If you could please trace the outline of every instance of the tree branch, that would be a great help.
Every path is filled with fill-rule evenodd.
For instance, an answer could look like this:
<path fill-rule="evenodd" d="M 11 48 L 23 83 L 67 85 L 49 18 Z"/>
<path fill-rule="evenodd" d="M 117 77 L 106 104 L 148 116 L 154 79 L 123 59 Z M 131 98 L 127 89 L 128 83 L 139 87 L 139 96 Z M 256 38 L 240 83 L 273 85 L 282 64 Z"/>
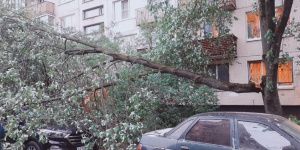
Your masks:
<path fill-rule="evenodd" d="M 192 80 L 197 84 L 204 84 L 211 87 L 221 90 L 226 91 L 231 91 L 239 93 L 252 92 L 260 92 L 260 89 L 255 88 L 255 84 L 251 83 L 247 84 L 243 84 L 224 82 L 217 80 L 212 78 L 204 77 L 202 75 L 186 70 L 179 69 L 164 65 L 164 64 L 157 63 L 142 59 L 142 58 L 131 57 L 120 54 L 119 54 L 112 52 L 108 52 L 98 47 L 93 47 L 96 49 L 92 50 L 77 50 L 65 51 L 65 54 L 71 55 L 78 54 L 100 53 L 103 53 L 113 57 L 113 59 L 115 59 L 133 63 L 142 65 L 150 68 L 157 69 L 162 73 L 172 74 L 177 76 Z"/>
<path fill-rule="evenodd" d="M 287 26 L 287 21 L 288 23 L 289 18 L 293 3 L 293 0 L 284 0 L 284 2 L 283 11 L 279 20 L 278 21 L 275 31 L 275 35 L 277 35 L 281 37 L 282 37 L 283 34 L 286 26 Z"/>
<path fill-rule="evenodd" d="M 59 36 L 68 40 L 71 41 L 94 48 L 94 50 L 77 50 L 65 51 L 65 54 L 72 55 L 74 55 L 78 53 L 84 54 L 95 53 L 100 53 L 111 56 L 113 59 L 118 60 L 129 62 L 136 64 L 138 64 L 151 68 L 160 70 L 161 73 L 164 73 L 176 75 L 176 76 L 192 80 L 197 84 L 203 84 L 211 87 L 217 89 L 225 91 L 232 91 L 237 93 L 260 92 L 261 92 L 261 90 L 257 88 L 256 88 L 254 83 L 242 84 L 226 82 L 223 82 L 212 78 L 204 77 L 201 75 L 196 73 L 181 69 L 179 69 L 162 64 L 142 59 L 142 58 L 131 57 L 111 51 L 101 48 L 101 47 L 70 36 L 56 32 L 52 30 L 47 29 L 31 25 L 32 24 L 28 23 L 26 25 L 34 30 L 38 30 L 55 35 L 55 36 Z M 21 23 L 21 22 L 14 20 L 16 24 L 17 23 Z"/>

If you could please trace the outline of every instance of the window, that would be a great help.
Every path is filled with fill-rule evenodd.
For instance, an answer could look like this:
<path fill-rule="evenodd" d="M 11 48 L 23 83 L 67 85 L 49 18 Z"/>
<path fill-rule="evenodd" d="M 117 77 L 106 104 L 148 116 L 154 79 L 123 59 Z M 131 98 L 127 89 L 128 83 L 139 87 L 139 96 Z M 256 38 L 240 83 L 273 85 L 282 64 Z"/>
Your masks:
<path fill-rule="evenodd" d="M 259 13 L 247 13 L 247 21 L 248 35 L 248 39 L 255 39 L 260 38 L 260 22 Z"/>
<path fill-rule="evenodd" d="M 281 85 L 292 85 L 293 81 L 293 78 L 292 74 L 293 76 L 292 69 L 292 62 L 287 62 L 284 64 L 279 65 L 278 70 L 278 84 Z"/>
<path fill-rule="evenodd" d="M 261 83 L 262 81 L 262 76 L 265 76 L 266 75 L 266 71 L 264 63 L 263 63 L 260 61 L 256 62 L 251 62 L 249 63 L 250 75 L 250 81 L 252 81 L 254 83 Z"/>
<path fill-rule="evenodd" d="M 208 69 L 208 73 L 211 77 L 212 76 L 221 81 L 229 82 L 229 65 L 227 62 L 226 64 L 210 65 L 209 64 L 207 71 Z"/>
<path fill-rule="evenodd" d="M 191 129 L 187 134 L 185 138 L 186 140 L 200 142 L 212 144 L 214 144 L 226 146 L 230 146 L 230 121 L 228 120 L 199 120 Z"/>
<path fill-rule="evenodd" d="M 287 62 L 278 66 L 278 85 L 292 85 L 293 81 L 293 75 L 292 62 L 290 61 Z M 262 80 L 262 76 L 265 76 L 266 74 L 266 69 L 264 63 L 260 61 L 255 61 L 257 62 L 249 62 L 250 79 L 249 80 L 255 83 L 260 83 Z"/>
<path fill-rule="evenodd" d="M 103 32 L 104 31 L 104 27 L 103 23 L 99 23 L 101 24 L 96 24 L 84 27 L 84 30 L 85 34 L 91 34 L 97 32 Z"/>
<path fill-rule="evenodd" d="M 120 0 L 122 1 L 118 1 L 114 2 L 114 19 L 115 21 L 119 21 L 129 18 L 129 4 L 128 0 Z"/>
<path fill-rule="evenodd" d="M 70 15 L 65 17 L 60 18 L 61 26 L 65 28 L 70 27 L 75 27 L 74 22 L 74 15 Z"/>
<path fill-rule="evenodd" d="M 282 150 L 284 147 L 291 146 L 291 143 L 286 139 L 278 133 L 271 128 L 263 124 L 251 122 L 238 121 L 238 128 L 239 138 L 240 148 L 243 149 L 267 150 L 269 149 L 276 150 Z"/>
<path fill-rule="evenodd" d="M 84 17 L 84 19 L 86 19 L 98 16 L 103 15 L 103 6 L 99 6 L 101 7 L 98 7 L 86 10 L 83 11 Z"/>
<path fill-rule="evenodd" d="M 128 10 L 128 0 L 123 0 L 121 3 L 122 8 L 121 6 L 122 10 L 122 19 L 125 19 L 129 17 Z"/>
<path fill-rule="evenodd" d="M 280 7 L 276 9 L 276 19 L 279 20 L 281 15 L 283 11 L 283 9 L 284 8 Z M 287 23 L 287 26 L 291 25 L 290 24 L 290 18 Z"/>
<path fill-rule="evenodd" d="M 93 0 L 83 0 L 84 3 L 92 1 Z"/>
<path fill-rule="evenodd" d="M 150 3 L 154 4 L 158 4 L 162 2 L 165 2 L 167 0 L 148 0 L 148 4 L 152 4 Z"/>
<path fill-rule="evenodd" d="M 248 35 L 248 39 L 256 39 L 260 38 L 260 21 L 259 14 L 258 12 L 256 13 L 247 13 L 247 19 Z M 276 12 L 275 16 L 277 20 L 279 19 L 282 13 L 283 9 L 280 7 L 278 8 L 276 8 Z M 288 24 L 289 26 L 290 22 L 288 19 Z"/>
<path fill-rule="evenodd" d="M 53 26 L 54 22 L 54 17 L 47 15 L 43 16 L 38 18 L 39 20 L 44 22 L 47 23 L 52 24 Z"/>
<path fill-rule="evenodd" d="M 209 38 L 214 37 L 214 38 L 218 37 L 218 31 L 216 27 L 211 24 L 206 23 L 204 29 L 204 38 Z"/>
<path fill-rule="evenodd" d="M 59 1 L 61 5 L 62 4 L 69 2 L 74 0 L 61 0 Z"/>
<path fill-rule="evenodd" d="M 177 126 L 179 126 L 174 132 L 169 135 L 169 137 L 175 139 L 179 139 L 181 135 L 182 135 L 185 130 L 186 132 L 186 130 L 194 120 L 189 120 L 179 125 Z"/>

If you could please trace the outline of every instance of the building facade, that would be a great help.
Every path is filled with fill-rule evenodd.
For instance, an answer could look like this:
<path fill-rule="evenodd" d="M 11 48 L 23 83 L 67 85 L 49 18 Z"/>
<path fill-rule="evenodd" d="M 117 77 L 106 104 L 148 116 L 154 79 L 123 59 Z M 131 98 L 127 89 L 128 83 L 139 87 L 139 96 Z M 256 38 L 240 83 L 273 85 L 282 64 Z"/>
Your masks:
<path fill-rule="evenodd" d="M 86 34 L 90 34 L 94 31 L 103 30 L 103 27 L 110 27 L 113 31 L 120 32 L 124 38 L 138 35 L 140 31 L 139 26 L 143 19 L 150 21 L 153 19 L 145 7 L 148 3 L 148 0 L 37 0 L 32 3 L 27 3 L 26 7 L 36 9 L 35 18 L 48 21 L 50 23 L 59 24 L 64 27 L 73 27 L 77 30 L 84 32 Z M 228 65 L 222 66 L 217 63 L 213 68 L 217 78 L 236 83 L 247 83 L 251 81 L 259 82 L 261 76 L 265 74 L 264 65 L 261 61 L 262 59 L 262 49 L 259 19 L 257 15 L 252 13 L 253 7 L 255 0 L 227 0 L 226 9 L 239 19 L 233 22 L 231 29 L 232 34 L 237 38 L 233 39 L 237 46 L 235 59 L 228 62 Z M 293 37 L 284 36 L 281 47 L 283 52 L 288 54 L 292 57 L 292 61 L 286 63 L 278 68 L 278 86 L 280 99 L 282 105 L 288 108 L 298 108 L 300 105 L 300 51 L 297 49 L 300 45 Z M 254 106 L 251 108 L 258 108 L 263 111 L 263 102 L 261 93 L 246 93 L 240 94 L 232 92 L 217 91 L 221 107 L 225 108 L 227 105 L 229 109 L 235 109 L 241 106 Z M 294 10 L 300 10 L 300 0 L 294 0 L 294 4 L 291 14 L 291 18 L 295 18 L 296 23 L 300 21 L 300 12 Z M 283 0 L 276 0 L 276 13 L 280 16 Z M 177 0 L 170 0 L 170 4 L 177 5 Z"/>

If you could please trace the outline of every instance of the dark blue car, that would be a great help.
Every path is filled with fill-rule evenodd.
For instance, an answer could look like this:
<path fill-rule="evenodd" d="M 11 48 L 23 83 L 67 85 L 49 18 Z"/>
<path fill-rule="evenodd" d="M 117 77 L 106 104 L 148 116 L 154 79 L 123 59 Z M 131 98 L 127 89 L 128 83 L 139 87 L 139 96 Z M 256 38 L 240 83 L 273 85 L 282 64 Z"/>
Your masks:
<path fill-rule="evenodd" d="M 226 112 L 212 112 L 210 113 L 205 113 L 196 115 L 189 118 L 175 127 L 161 130 L 154 131 L 144 134 L 138 147 L 138 150 L 234 150 L 300 150 L 300 126 L 283 117 L 275 115 L 256 113 Z"/>

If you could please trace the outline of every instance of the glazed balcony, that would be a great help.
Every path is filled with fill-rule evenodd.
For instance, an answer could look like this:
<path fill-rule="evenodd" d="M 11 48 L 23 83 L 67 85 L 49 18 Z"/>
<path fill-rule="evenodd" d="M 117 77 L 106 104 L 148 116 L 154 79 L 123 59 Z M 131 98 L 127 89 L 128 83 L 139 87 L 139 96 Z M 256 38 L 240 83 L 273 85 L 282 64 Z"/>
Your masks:
<path fill-rule="evenodd" d="M 54 16 L 55 15 L 54 6 L 55 6 L 54 3 L 46 1 L 44 2 L 38 3 L 28 6 L 28 9 L 32 12 L 32 16 L 31 17 L 33 18 L 38 17 L 44 15 L 50 15 Z"/>
<path fill-rule="evenodd" d="M 220 37 L 207 39 L 199 40 L 199 41 L 202 45 L 203 50 L 205 50 L 209 52 L 210 59 L 215 60 L 222 59 L 226 59 L 235 58 L 236 56 L 237 50 L 236 52 L 237 41 L 237 37 L 233 35 L 227 35 Z"/>

